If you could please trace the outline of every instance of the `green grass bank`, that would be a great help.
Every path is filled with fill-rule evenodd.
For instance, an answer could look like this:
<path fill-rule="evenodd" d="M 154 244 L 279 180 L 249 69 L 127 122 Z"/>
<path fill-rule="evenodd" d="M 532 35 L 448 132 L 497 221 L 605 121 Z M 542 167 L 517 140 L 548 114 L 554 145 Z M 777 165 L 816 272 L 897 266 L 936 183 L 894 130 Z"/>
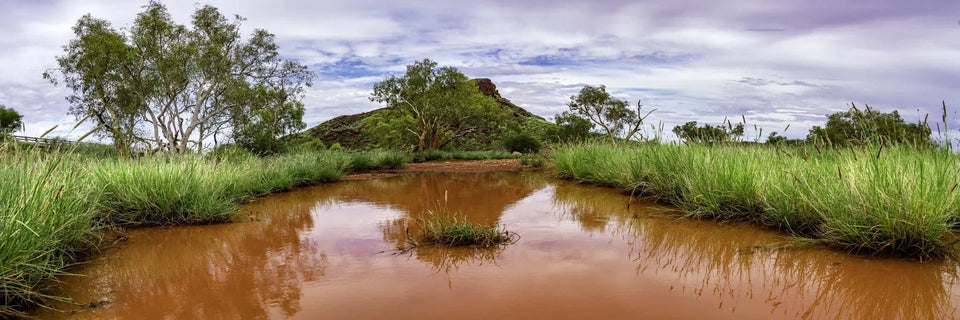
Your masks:
<path fill-rule="evenodd" d="M 350 172 L 401 167 L 409 161 L 408 155 L 392 151 L 348 152 L 328 151 L 295 153 L 263 158 L 246 155 L 207 157 L 197 155 L 177 156 L 150 156 L 137 159 L 124 159 L 108 156 L 93 156 L 84 152 L 53 152 L 0 146 L 0 225 L 0 318 L 23 316 L 23 310 L 59 298 L 47 295 L 53 279 L 65 269 L 97 251 L 105 230 L 132 227 L 215 223 L 229 221 L 240 204 L 265 194 L 335 180 Z"/>
<path fill-rule="evenodd" d="M 555 169 L 561 177 L 583 182 L 607 186 L 656 197 L 683 210 L 688 217 L 752 222 L 793 235 L 817 240 L 828 245 L 853 252 L 927 258 L 955 253 L 954 230 L 957 225 L 960 203 L 957 187 L 960 180 L 960 158 L 946 149 L 878 145 L 850 148 L 744 146 L 658 145 L 619 147 L 601 144 L 574 144 L 558 148 L 553 155 Z"/>

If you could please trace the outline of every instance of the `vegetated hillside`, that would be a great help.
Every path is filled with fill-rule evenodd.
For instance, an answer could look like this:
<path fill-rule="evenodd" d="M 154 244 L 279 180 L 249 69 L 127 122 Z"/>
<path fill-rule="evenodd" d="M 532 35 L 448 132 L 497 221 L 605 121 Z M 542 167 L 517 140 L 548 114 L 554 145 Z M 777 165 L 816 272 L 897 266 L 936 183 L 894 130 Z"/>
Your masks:
<path fill-rule="evenodd" d="M 362 134 L 363 120 L 379 112 L 384 112 L 387 108 L 378 109 L 358 114 L 339 116 L 297 134 L 287 137 L 288 140 L 301 141 L 312 139 L 319 139 L 328 145 L 337 142 L 346 148 L 363 148 L 369 146 L 370 142 Z M 495 84 L 490 79 L 484 78 L 472 79 L 482 93 L 495 99 L 502 107 L 511 111 L 514 115 L 513 120 L 518 122 L 527 117 L 541 118 L 518 106 L 500 95 Z M 469 138 L 475 144 L 485 145 L 490 143 L 489 138 L 497 133 L 491 132 L 481 132 Z"/>

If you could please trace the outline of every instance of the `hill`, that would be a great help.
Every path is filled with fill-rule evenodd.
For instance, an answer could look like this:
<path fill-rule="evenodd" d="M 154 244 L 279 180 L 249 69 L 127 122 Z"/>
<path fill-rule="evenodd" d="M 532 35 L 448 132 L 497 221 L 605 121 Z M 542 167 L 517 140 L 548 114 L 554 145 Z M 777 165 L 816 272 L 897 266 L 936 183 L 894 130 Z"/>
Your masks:
<path fill-rule="evenodd" d="M 319 139 L 328 144 L 337 142 L 346 148 L 363 148 L 370 145 L 369 141 L 362 136 L 363 120 L 378 113 L 385 112 L 386 107 L 358 114 L 340 116 L 336 117 L 304 131 L 286 138 L 291 141 L 303 141 L 313 139 Z M 480 92 L 496 100 L 502 108 L 510 110 L 514 116 L 511 120 L 519 122 L 524 118 L 530 117 L 541 118 L 516 105 L 509 100 L 501 96 L 496 86 L 489 78 L 479 78 L 471 80 L 477 85 Z M 492 132 L 482 132 L 474 137 L 474 144 L 487 144 L 491 142 L 481 138 L 491 136 Z"/>

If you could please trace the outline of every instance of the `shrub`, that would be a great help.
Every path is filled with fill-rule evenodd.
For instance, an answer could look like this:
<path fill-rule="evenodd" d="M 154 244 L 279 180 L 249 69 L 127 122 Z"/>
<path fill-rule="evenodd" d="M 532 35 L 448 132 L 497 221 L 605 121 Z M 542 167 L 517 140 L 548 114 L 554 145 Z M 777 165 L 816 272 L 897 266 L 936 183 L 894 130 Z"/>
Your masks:
<path fill-rule="evenodd" d="M 540 141 L 528 133 L 517 133 L 507 137 L 504 141 L 504 145 L 510 152 L 533 153 L 539 152 L 539 151 L 542 146 Z"/>
<path fill-rule="evenodd" d="M 342 151 L 343 149 L 339 142 L 336 142 L 330 146 L 329 150 L 334 151 Z"/>
<path fill-rule="evenodd" d="M 323 151 L 327 149 L 327 148 L 323 141 L 319 139 L 311 139 L 311 140 L 304 142 L 299 145 L 299 148 L 303 150 L 314 151 Z"/>

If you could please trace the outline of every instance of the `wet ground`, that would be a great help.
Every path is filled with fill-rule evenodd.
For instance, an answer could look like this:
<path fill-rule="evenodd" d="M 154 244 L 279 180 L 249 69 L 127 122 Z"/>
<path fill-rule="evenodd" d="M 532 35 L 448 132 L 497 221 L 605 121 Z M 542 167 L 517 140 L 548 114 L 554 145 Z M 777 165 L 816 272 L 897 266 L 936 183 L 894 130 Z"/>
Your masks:
<path fill-rule="evenodd" d="M 491 172 L 487 173 L 421 174 L 333 183 L 263 198 L 245 207 L 248 222 L 217 225 L 142 229 L 129 232 L 129 240 L 63 278 L 63 294 L 89 307 L 73 307 L 74 314 L 41 313 L 42 318 L 99 319 L 288 319 L 797 319 L 928 319 L 957 317 L 960 297 L 955 264 L 944 262 L 923 263 L 886 259 L 869 259 L 825 249 L 777 249 L 788 241 L 774 233 L 746 225 L 673 219 L 669 208 L 635 202 L 617 191 L 554 180 L 536 172 Z M 429 210 L 459 212 L 475 222 L 498 223 L 522 236 L 517 243 L 498 249 L 457 249 L 423 248 L 404 251 L 410 221 Z"/>

